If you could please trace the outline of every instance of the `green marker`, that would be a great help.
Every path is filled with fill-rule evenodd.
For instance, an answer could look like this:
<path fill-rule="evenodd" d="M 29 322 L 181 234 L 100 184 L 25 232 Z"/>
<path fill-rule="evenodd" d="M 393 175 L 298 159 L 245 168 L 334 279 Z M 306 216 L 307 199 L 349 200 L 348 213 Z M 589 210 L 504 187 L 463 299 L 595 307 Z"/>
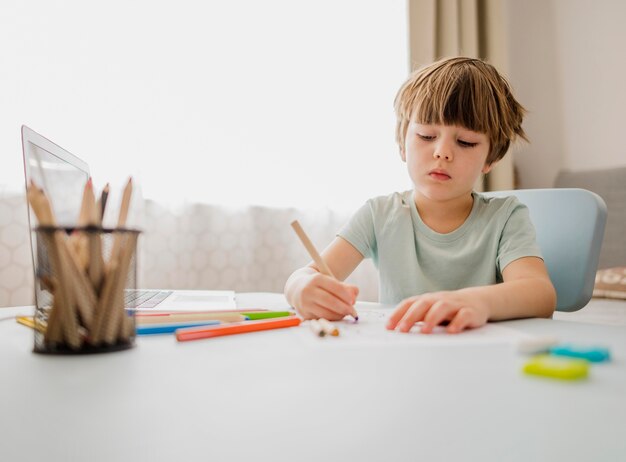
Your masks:
<path fill-rule="evenodd" d="M 285 317 L 295 315 L 295 312 L 289 311 L 264 311 L 260 312 L 243 312 L 239 314 L 248 317 L 249 320 L 255 320 L 272 318 L 281 317 Z"/>

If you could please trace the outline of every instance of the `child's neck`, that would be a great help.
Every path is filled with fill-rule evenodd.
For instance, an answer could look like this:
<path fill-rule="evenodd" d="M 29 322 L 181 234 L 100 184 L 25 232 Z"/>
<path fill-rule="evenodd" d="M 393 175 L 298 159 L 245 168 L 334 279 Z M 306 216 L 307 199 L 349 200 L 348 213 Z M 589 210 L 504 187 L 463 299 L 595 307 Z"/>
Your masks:
<path fill-rule="evenodd" d="M 438 233 L 445 234 L 452 232 L 460 227 L 466 220 L 470 214 L 473 206 L 473 197 L 471 193 L 462 197 L 443 202 L 435 201 L 420 195 L 414 192 L 414 198 L 417 210 L 421 219 L 429 228 Z"/>

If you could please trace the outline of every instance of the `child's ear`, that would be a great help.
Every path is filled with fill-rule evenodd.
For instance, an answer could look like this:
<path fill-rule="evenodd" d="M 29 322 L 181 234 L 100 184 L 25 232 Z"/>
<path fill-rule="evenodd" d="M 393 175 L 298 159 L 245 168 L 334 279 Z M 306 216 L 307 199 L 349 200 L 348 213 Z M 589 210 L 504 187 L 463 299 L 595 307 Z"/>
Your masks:
<path fill-rule="evenodd" d="M 486 163 L 481 170 L 483 174 L 486 174 L 490 172 L 494 166 L 495 166 L 496 162 L 492 162 L 494 163 L 488 164 Z"/>
<path fill-rule="evenodd" d="M 400 156 L 403 162 L 406 162 L 406 158 L 405 151 L 403 147 L 401 147 L 400 150 Z"/>

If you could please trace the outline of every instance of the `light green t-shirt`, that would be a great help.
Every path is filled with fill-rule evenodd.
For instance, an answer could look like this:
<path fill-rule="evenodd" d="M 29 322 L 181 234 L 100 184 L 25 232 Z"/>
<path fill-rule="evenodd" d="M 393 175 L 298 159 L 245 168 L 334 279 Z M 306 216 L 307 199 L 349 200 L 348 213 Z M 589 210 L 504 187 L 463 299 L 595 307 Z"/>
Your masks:
<path fill-rule="evenodd" d="M 478 193 L 473 193 L 474 202 L 469 216 L 459 228 L 447 234 L 436 233 L 420 219 L 413 197 L 413 190 L 369 199 L 337 234 L 349 242 L 366 258 L 372 258 L 379 272 L 379 299 L 381 303 L 395 304 L 408 297 L 434 291 L 453 290 L 467 287 L 490 285 L 502 282 L 502 270 L 510 263 L 519 258 L 532 256 L 541 258 L 540 248 L 536 242 L 535 229 L 529 217 L 528 208 L 513 196 L 502 198 L 486 197 Z"/>

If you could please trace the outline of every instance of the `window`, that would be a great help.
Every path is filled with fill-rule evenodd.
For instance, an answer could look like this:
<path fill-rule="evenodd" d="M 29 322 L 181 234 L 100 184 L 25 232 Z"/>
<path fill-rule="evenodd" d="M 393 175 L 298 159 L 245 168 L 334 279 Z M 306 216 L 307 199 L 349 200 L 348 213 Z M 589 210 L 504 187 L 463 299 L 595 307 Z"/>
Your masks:
<path fill-rule="evenodd" d="M 407 72 L 406 5 L 404 1 L 319 0 L 314 2 L 271 0 L 157 2 L 153 1 L 63 2 L 63 7 L 43 0 L 3 3 L 0 28 L 0 44 L 4 60 L 0 89 L 0 148 L 10 163 L 0 178 L 0 184 L 21 187 L 19 127 L 23 122 L 88 162 L 97 185 L 107 181 L 121 183 L 132 173 L 147 198 L 168 202 L 203 202 L 235 206 L 252 204 L 278 206 L 353 209 L 372 196 L 411 187 L 395 146 L 393 99 Z"/>

